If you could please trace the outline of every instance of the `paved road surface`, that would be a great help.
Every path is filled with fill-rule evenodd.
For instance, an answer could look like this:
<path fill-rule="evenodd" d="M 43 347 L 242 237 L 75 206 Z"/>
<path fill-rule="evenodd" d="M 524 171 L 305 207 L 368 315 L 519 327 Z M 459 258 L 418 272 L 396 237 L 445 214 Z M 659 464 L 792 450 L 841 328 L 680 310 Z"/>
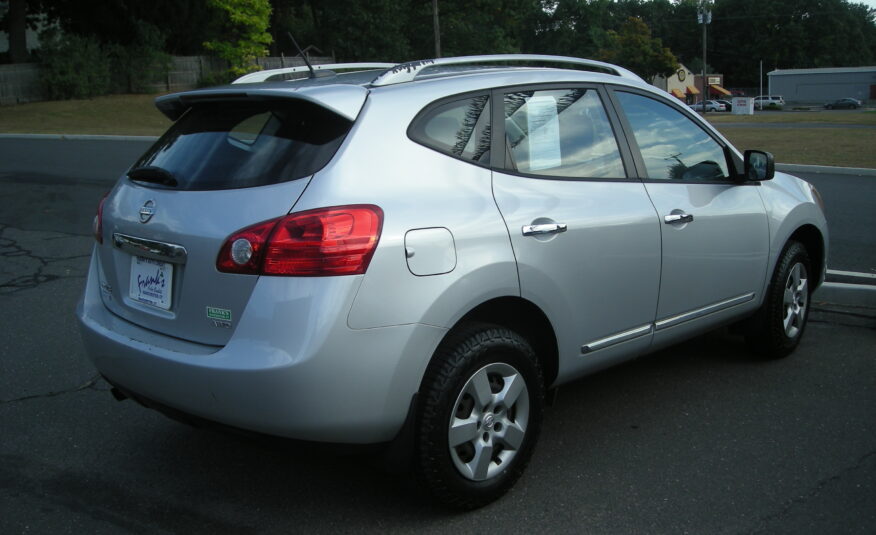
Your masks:
<path fill-rule="evenodd" d="M 830 256 L 827 262 L 832 269 L 876 274 L 876 176 L 862 176 L 798 172 L 794 174 L 812 183 L 820 191 L 825 203 L 825 209 L 830 231 Z"/>

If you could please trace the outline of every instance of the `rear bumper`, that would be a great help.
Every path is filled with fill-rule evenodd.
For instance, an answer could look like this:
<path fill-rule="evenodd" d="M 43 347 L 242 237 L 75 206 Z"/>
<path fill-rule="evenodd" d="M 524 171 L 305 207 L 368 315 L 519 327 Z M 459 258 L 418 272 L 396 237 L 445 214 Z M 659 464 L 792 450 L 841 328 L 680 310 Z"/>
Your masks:
<path fill-rule="evenodd" d="M 207 346 L 169 337 L 144 329 L 109 312 L 100 300 L 95 263 L 93 258 L 86 287 L 76 311 L 87 354 L 98 370 L 114 384 L 167 407 L 211 421 L 256 432 L 304 440 L 362 444 L 382 442 L 392 439 L 405 421 L 412 395 L 417 391 L 425 366 L 447 329 L 417 324 L 358 330 L 348 328 L 345 317 L 358 287 L 358 277 L 335 277 L 299 279 L 262 277 L 229 343 L 223 347 Z"/>

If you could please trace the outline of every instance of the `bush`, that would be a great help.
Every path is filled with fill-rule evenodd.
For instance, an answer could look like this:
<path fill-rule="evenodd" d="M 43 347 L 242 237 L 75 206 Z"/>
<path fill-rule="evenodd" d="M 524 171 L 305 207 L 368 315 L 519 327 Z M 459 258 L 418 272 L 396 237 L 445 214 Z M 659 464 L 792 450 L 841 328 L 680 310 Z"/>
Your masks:
<path fill-rule="evenodd" d="M 167 75 L 171 64 L 171 56 L 163 51 L 166 37 L 156 26 L 141 22 L 136 26 L 136 35 L 132 45 L 126 46 L 113 44 L 107 47 L 108 54 L 111 60 L 113 78 L 112 83 L 114 92 L 129 93 L 147 93 L 157 84 L 163 82 Z"/>
<path fill-rule="evenodd" d="M 198 81 L 198 87 L 210 87 L 230 84 L 236 77 L 236 76 L 232 74 L 230 70 L 225 70 L 223 71 L 215 71 L 203 74 Z"/>
<path fill-rule="evenodd" d="M 59 100 L 89 98 L 110 93 L 110 57 L 95 38 L 72 35 L 61 35 L 58 31 L 50 30 L 40 35 L 42 44 L 39 56 L 42 64 L 41 81 L 48 99 Z"/>

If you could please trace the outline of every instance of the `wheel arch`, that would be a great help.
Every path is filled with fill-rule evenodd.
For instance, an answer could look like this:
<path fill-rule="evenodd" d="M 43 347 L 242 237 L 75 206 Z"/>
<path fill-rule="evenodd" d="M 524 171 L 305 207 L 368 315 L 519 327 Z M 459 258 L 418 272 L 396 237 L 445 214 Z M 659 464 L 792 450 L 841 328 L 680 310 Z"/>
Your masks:
<path fill-rule="evenodd" d="M 530 301 L 516 296 L 506 296 L 491 299 L 480 304 L 461 317 L 451 328 L 445 336 L 445 339 L 463 325 L 473 322 L 491 323 L 507 327 L 527 339 L 538 357 L 546 387 L 550 387 L 557 378 L 559 353 L 556 335 L 552 325 L 543 311 Z"/>

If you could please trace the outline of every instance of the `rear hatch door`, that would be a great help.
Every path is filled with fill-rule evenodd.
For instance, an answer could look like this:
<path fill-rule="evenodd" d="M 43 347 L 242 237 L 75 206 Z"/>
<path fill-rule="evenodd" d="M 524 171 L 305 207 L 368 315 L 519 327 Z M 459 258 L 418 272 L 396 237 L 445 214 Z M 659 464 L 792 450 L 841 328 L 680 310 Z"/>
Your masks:
<path fill-rule="evenodd" d="M 136 162 L 106 200 L 103 210 L 102 243 L 99 247 L 101 295 L 106 306 L 116 314 L 142 327 L 186 340 L 215 346 L 227 343 L 247 303 L 259 276 L 218 272 L 216 266 L 217 256 L 226 239 L 238 229 L 288 214 L 314 174 L 331 160 L 352 126 L 351 120 L 310 100 L 283 98 L 236 98 L 229 100 L 215 99 L 194 103 L 156 144 Z"/>

